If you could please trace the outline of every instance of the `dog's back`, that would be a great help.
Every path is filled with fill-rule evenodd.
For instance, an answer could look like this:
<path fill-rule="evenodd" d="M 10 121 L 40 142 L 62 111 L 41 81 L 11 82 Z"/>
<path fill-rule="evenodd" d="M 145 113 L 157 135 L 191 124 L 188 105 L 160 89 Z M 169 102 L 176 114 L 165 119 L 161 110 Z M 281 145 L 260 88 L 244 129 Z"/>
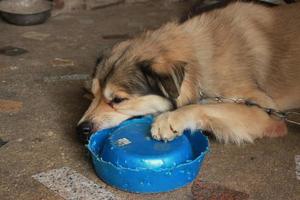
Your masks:
<path fill-rule="evenodd" d="M 275 95 L 274 95 L 280 105 L 282 102 L 286 102 L 293 107 L 299 106 L 300 100 L 300 3 L 296 3 L 291 5 L 275 8 L 273 13 L 274 19 L 274 26 L 273 30 L 278 32 L 276 33 L 271 31 L 268 35 L 273 35 L 276 37 L 270 37 L 272 45 L 272 49 L 273 55 L 271 67 L 267 73 L 274 74 L 274 76 L 269 76 L 270 78 L 266 81 L 271 84 L 266 85 L 276 85 L 276 87 L 268 88 L 266 89 L 274 91 Z M 276 73 L 277 70 L 281 73 Z"/>
<path fill-rule="evenodd" d="M 275 7 L 272 8 L 249 3 L 239 3 L 231 3 L 225 8 L 209 12 L 193 18 L 182 25 L 186 31 L 190 33 L 194 38 L 199 38 L 198 43 L 199 49 L 207 46 L 202 45 L 208 40 L 205 35 L 212 38 L 212 46 L 204 50 L 211 53 L 212 57 L 209 59 L 199 58 L 200 65 L 207 66 L 214 66 L 214 68 L 202 67 L 201 71 L 205 74 L 214 74 L 214 79 L 219 81 L 219 84 L 210 80 L 205 80 L 202 76 L 202 81 L 207 83 L 205 87 L 212 91 L 221 90 L 225 91 L 224 87 L 232 88 L 232 84 L 230 87 L 221 79 L 227 79 L 233 82 L 241 83 L 240 79 L 246 80 L 255 78 L 249 82 L 255 81 L 257 85 L 271 97 L 274 99 L 279 108 L 284 109 L 294 108 L 299 106 L 300 98 L 300 14 L 300 3 Z M 208 60 L 212 63 L 201 63 L 203 60 Z M 210 79 L 212 76 L 206 76 Z"/>

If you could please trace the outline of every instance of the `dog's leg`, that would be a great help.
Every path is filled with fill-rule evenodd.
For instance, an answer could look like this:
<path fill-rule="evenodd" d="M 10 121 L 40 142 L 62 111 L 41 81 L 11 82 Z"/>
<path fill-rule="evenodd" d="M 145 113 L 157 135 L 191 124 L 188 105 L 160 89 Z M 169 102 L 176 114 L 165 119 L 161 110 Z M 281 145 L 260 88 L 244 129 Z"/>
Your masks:
<path fill-rule="evenodd" d="M 278 109 L 276 104 L 275 103 L 272 98 L 265 93 L 261 91 L 256 89 L 248 91 L 244 92 L 239 91 L 241 92 L 238 93 L 237 91 L 236 93 L 240 94 L 240 96 L 253 101 L 261 106 L 268 108 Z M 229 96 L 231 95 L 226 95 Z"/>
<path fill-rule="evenodd" d="M 217 139 L 226 142 L 233 142 L 238 143 L 249 142 L 253 142 L 254 139 L 264 137 L 262 136 L 276 137 L 284 135 L 288 132 L 284 122 L 271 118 L 270 116 L 260 109 L 255 107 L 248 107 L 244 105 L 232 104 L 208 104 L 206 105 L 194 105 L 186 106 L 172 112 L 164 113 L 158 116 L 152 127 L 152 135 L 155 139 L 162 140 L 171 140 L 182 134 L 185 129 L 193 129 L 191 130 L 200 129 L 210 131 L 215 135 Z"/>

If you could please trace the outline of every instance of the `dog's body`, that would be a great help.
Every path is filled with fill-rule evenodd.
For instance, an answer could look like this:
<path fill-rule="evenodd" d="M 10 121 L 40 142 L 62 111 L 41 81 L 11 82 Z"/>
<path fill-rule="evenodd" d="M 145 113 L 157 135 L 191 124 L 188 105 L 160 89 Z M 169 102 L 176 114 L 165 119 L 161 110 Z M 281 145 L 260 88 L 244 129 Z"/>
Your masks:
<path fill-rule="evenodd" d="M 205 97 L 211 97 L 220 96 L 230 98 L 240 98 L 250 100 L 264 107 L 282 110 L 300 107 L 300 4 L 270 8 L 248 3 L 238 3 L 231 4 L 224 8 L 212 11 L 193 18 L 181 24 L 169 23 L 155 31 L 145 33 L 134 39 L 123 42 L 115 46 L 110 54 L 105 57 L 99 65 L 94 77 L 92 90 L 95 97 L 90 107 L 80 122 L 87 121 L 92 122 L 94 129 L 106 128 L 117 124 L 133 116 L 164 112 L 156 120 L 152 127 L 152 136 L 157 139 L 170 140 L 179 135 L 187 128 L 199 128 L 213 132 L 219 140 L 237 142 L 250 141 L 265 136 L 280 136 L 287 133 L 285 122 L 271 117 L 261 109 L 238 104 L 227 103 L 215 104 L 205 103 Z M 165 112 L 171 110 L 175 107 L 180 107 L 173 112 Z"/>

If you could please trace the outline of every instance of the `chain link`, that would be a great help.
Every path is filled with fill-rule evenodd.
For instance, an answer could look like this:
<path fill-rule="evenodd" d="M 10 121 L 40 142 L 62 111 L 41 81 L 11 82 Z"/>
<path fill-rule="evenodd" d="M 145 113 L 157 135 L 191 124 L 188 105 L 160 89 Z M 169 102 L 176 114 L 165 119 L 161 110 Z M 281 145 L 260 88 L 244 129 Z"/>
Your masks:
<path fill-rule="evenodd" d="M 290 111 L 285 112 L 271 108 L 264 107 L 260 105 L 253 101 L 241 98 L 231 98 L 219 96 L 216 97 L 206 97 L 202 100 L 212 100 L 218 103 L 230 103 L 243 104 L 249 106 L 254 106 L 259 108 L 263 110 L 268 114 L 273 117 L 278 119 L 279 120 L 283 120 L 287 122 L 295 124 L 300 126 L 300 122 L 289 119 L 290 116 L 293 115 L 299 115 L 300 117 L 300 112 Z"/>

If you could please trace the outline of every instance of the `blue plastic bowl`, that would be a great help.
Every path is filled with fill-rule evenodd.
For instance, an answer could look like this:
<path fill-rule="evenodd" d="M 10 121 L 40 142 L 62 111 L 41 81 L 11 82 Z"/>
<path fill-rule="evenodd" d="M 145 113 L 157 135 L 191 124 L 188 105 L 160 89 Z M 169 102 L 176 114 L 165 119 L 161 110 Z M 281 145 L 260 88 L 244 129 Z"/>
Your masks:
<path fill-rule="evenodd" d="M 92 135 L 87 146 L 92 155 L 93 165 L 98 176 L 106 183 L 122 190 L 139 193 L 150 193 L 165 192 L 181 188 L 194 180 L 199 172 L 203 159 L 209 148 L 207 137 L 203 135 L 201 131 L 191 132 L 186 130 L 183 135 L 170 142 L 157 141 L 151 138 L 150 130 L 153 119 L 150 115 L 142 118 L 138 118 L 126 121 L 114 128 L 99 131 Z"/>

